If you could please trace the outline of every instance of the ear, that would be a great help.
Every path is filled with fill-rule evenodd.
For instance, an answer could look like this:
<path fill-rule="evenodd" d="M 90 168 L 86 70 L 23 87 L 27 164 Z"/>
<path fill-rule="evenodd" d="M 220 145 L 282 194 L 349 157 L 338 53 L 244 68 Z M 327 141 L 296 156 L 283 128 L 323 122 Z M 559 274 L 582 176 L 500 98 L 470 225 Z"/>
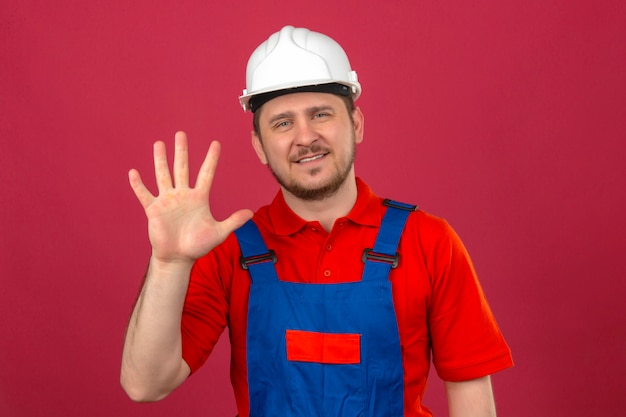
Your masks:
<path fill-rule="evenodd" d="M 251 141 L 253 148 L 255 151 L 259 159 L 262 164 L 267 165 L 267 160 L 263 146 L 261 142 L 261 140 L 258 136 L 253 130 L 251 133 Z"/>
<path fill-rule="evenodd" d="M 359 107 L 356 107 L 353 112 L 354 127 L 355 133 L 355 143 L 360 143 L 363 141 L 364 127 L 364 116 Z"/>

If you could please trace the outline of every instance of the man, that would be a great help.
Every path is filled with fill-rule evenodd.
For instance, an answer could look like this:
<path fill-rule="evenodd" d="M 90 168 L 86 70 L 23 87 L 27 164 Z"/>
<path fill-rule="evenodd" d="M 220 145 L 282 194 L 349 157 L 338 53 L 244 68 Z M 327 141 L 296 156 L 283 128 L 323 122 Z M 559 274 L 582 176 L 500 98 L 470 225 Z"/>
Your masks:
<path fill-rule="evenodd" d="M 353 105 L 362 89 L 343 49 L 330 37 L 304 29 L 286 26 L 257 48 L 247 64 L 247 87 L 240 99 L 244 109 L 254 113 L 252 144 L 261 162 L 269 167 L 281 187 L 272 203 L 254 213 L 241 209 L 220 223 L 210 215 L 209 193 L 220 150 L 218 142 L 211 143 L 194 188 L 189 187 L 186 135 L 176 133 L 173 180 L 170 176 L 163 142 L 154 145 L 154 159 L 159 195 L 155 197 L 144 186 L 136 170 L 129 172 L 130 183 L 147 214 L 152 253 L 145 281 L 128 325 L 122 361 L 121 383 L 130 397 L 138 401 L 154 401 L 165 397 L 203 364 L 225 327 L 229 326 L 232 354 L 231 379 L 240 416 L 427 416 L 431 413 L 422 403 L 431 357 L 446 386 L 451 416 L 495 416 L 495 408 L 489 375 L 512 365 L 511 354 L 492 316 L 463 245 L 447 223 L 408 204 L 379 199 L 354 172 L 355 146 L 363 141 L 363 113 Z"/>

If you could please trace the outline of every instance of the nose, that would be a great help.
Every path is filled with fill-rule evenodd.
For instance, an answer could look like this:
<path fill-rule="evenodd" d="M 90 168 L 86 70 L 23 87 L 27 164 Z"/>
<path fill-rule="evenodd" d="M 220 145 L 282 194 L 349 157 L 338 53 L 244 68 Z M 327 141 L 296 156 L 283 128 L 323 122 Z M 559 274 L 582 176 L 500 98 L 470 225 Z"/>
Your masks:
<path fill-rule="evenodd" d="M 294 139 L 294 144 L 301 146 L 310 146 L 314 142 L 319 139 L 319 134 L 309 120 L 300 119 L 295 122 Z"/>

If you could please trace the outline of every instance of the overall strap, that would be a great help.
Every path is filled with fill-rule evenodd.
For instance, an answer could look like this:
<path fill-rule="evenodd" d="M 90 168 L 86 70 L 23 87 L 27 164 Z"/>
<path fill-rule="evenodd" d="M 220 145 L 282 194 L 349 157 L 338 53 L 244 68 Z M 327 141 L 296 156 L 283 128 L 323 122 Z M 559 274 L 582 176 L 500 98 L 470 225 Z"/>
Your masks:
<path fill-rule="evenodd" d="M 253 280 L 256 276 L 260 279 L 273 279 L 278 280 L 278 278 L 273 265 L 277 260 L 276 256 L 273 250 L 268 249 L 254 221 L 250 220 L 234 232 L 237 238 L 242 254 L 240 259 L 240 263 L 243 269 L 250 270 L 250 275 Z"/>
<path fill-rule="evenodd" d="M 417 206 L 398 202 L 386 199 L 382 203 L 388 207 L 383 218 L 379 232 L 373 248 L 365 248 L 362 259 L 365 264 L 363 276 L 363 280 L 374 279 L 381 274 L 387 276 L 391 268 L 397 267 L 399 260 L 397 249 L 407 219 L 410 213 L 416 210 Z"/>

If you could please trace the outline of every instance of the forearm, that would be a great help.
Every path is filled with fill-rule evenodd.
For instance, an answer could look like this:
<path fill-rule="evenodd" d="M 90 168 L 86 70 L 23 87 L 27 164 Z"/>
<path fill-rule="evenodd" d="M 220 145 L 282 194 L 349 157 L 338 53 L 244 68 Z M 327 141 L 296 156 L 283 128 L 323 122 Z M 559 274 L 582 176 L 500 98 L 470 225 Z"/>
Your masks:
<path fill-rule="evenodd" d="M 154 401 L 163 398 L 183 382 L 189 373 L 189 368 L 182 359 L 181 324 L 182 311 L 191 267 L 191 263 L 166 264 L 151 259 L 143 286 L 132 313 L 126 333 L 122 359 L 121 382 L 128 395 L 133 399 L 139 401 Z"/>
<path fill-rule="evenodd" d="M 449 417 L 495 417 L 496 413 L 495 404 L 490 377 L 485 377 L 463 382 L 447 382 L 445 383 L 449 409 Z"/>

